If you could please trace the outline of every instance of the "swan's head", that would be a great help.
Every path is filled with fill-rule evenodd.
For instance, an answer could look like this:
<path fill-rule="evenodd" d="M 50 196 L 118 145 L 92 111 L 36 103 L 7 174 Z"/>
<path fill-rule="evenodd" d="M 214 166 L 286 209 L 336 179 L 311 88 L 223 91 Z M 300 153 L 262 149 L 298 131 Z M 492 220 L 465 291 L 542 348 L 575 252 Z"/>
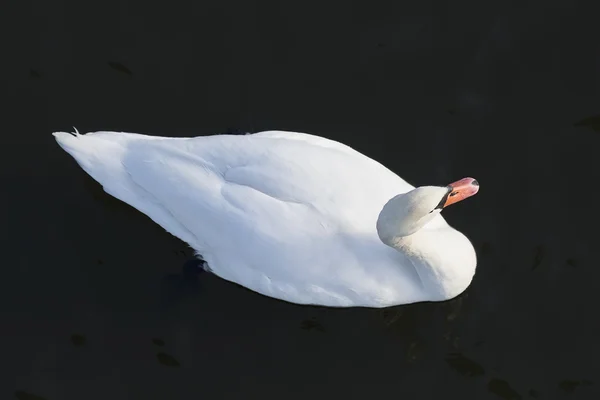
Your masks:
<path fill-rule="evenodd" d="M 418 187 L 406 193 L 398 195 L 388 201 L 380 213 L 377 223 L 377 229 L 380 239 L 387 244 L 397 238 L 411 235 L 416 232 L 441 212 L 444 208 L 463 200 L 476 194 L 479 189 L 479 184 L 474 178 L 464 178 L 444 187 L 438 186 L 424 186 Z"/>

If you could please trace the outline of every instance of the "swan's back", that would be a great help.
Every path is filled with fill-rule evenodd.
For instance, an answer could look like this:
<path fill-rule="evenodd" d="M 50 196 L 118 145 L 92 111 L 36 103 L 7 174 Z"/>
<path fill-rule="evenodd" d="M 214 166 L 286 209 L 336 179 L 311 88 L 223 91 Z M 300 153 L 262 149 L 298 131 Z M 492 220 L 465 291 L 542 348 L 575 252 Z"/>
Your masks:
<path fill-rule="evenodd" d="M 405 286 L 406 296 L 417 296 L 416 287 L 406 271 L 396 271 L 399 255 L 378 240 L 375 228 L 378 213 L 390 198 L 413 188 L 387 168 L 343 144 L 315 136 L 281 131 L 270 131 L 251 135 L 221 135 L 192 138 L 162 138 L 129 133 L 99 132 L 83 135 L 55 133 L 58 143 L 110 194 L 143 212 L 172 234 L 185 241 L 201 254 L 215 273 L 225 279 L 239 283 L 263 294 L 298 303 L 315 303 L 327 305 L 354 305 L 358 302 L 384 302 L 388 288 Z"/>

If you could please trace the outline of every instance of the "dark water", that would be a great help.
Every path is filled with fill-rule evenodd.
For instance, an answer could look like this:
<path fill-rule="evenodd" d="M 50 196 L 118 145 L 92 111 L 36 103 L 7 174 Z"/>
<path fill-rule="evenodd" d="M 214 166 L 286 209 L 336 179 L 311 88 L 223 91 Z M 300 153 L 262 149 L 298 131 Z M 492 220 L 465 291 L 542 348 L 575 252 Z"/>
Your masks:
<path fill-rule="evenodd" d="M 5 399 L 333 399 L 436 399 L 597 399 L 600 395 L 597 295 L 600 289 L 599 251 L 597 243 L 600 130 L 600 26 L 593 11 L 568 0 L 508 4 L 504 2 L 387 2 L 358 6 L 343 1 L 311 6 L 305 2 L 149 2 L 8 1 L 0 14 L 2 106 L 0 158 L 2 271 L 0 282 L 0 398 Z M 80 131 L 119 130 L 173 136 L 282 129 L 313 133 L 345 142 L 391 168 L 413 184 L 444 184 L 467 175 L 478 178 L 482 189 L 476 197 L 445 211 L 446 220 L 469 236 L 477 247 L 480 265 L 472 286 L 457 300 L 440 304 L 420 304 L 386 310 L 336 310 L 297 306 L 265 298 L 207 274 L 180 276 L 181 268 L 192 252 L 141 214 L 109 197 L 55 144 L 50 132 L 76 126 Z"/>

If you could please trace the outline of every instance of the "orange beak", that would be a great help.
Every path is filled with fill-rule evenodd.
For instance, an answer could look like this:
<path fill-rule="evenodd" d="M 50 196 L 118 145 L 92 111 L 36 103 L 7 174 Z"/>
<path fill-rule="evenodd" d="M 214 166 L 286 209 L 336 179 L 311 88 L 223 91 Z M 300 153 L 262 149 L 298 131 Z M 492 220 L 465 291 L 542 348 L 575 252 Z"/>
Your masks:
<path fill-rule="evenodd" d="M 448 186 L 451 190 L 448 195 L 444 203 L 442 209 L 448 206 L 461 201 L 476 194 L 479 189 L 479 183 L 475 179 L 467 177 L 450 184 Z"/>

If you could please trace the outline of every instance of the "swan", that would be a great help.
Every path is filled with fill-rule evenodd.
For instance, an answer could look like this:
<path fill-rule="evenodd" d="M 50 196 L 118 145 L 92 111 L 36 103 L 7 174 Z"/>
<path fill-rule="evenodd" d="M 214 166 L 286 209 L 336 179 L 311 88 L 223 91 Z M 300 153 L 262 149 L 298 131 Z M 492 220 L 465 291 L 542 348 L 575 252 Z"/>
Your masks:
<path fill-rule="evenodd" d="M 440 214 L 443 208 L 477 194 L 480 185 L 474 178 L 464 178 L 445 186 L 412 186 L 381 164 L 344 144 L 311 134 L 283 131 L 267 131 L 243 135 L 224 134 L 184 138 L 161 137 L 135 133 L 102 131 L 81 134 L 54 131 L 55 140 L 107 193 L 139 210 L 167 231 L 191 246 L 207 271 L 263 295 L 297 304 L 337 307 L 358 307 L 379 308 L 420 302 L 449 300 L 461 294 L 471 284 L 477 265 L 474 247 L 466 236 L 449 225 Z"/>

